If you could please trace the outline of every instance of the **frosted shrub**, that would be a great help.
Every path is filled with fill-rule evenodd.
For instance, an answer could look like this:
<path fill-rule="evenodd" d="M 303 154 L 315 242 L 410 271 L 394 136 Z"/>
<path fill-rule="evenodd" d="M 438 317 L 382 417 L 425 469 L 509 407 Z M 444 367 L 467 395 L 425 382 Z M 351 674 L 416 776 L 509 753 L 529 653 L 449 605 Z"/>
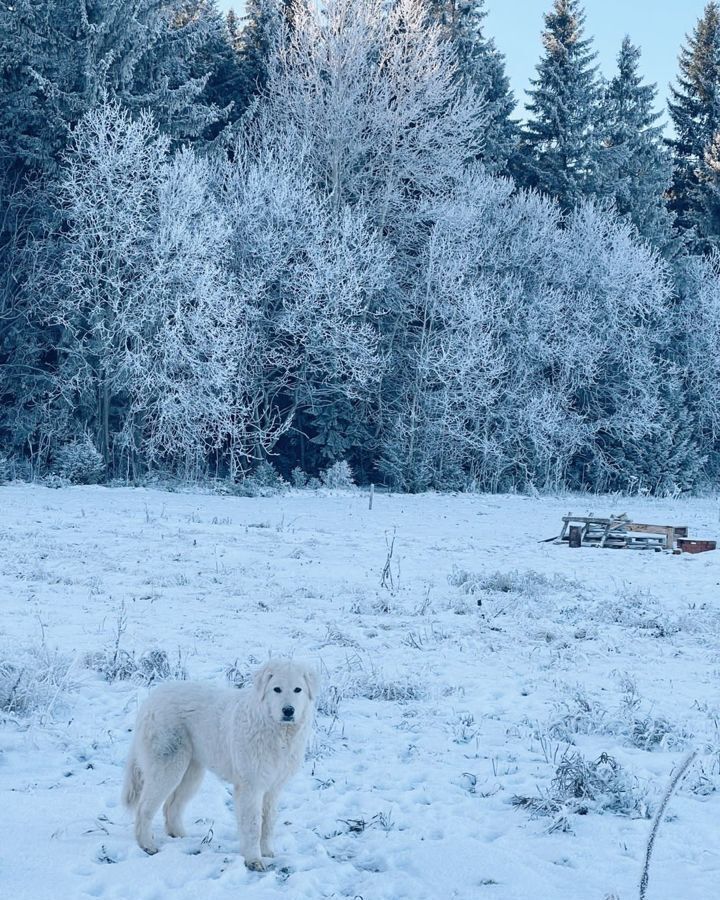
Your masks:
<path fill-rule="evenodd" d="M 1 453 L 0 455 L 0 484 L 4 484 L 10 480 L 12 476 L 12 467 L 9 458 Z"/>
<path fill-rule="evenodd" d="M 106 472 L 104 460 L 94 445 L 90 436 L 86 434 L 81 438 L 73 441 L 59 448 L 55 454 L 54 473 L 74 484 L 96 484 L 104 480 Z"/>
<path fill-rule="evenodd" d="M 329 467 L 320 473 L 320 478 L 324 487 L 332 489 L 345 489 L 353 487 L 355 484 L 353 473 L 349 464 L 345 460 L 341 460 L 334 463 Z"/>
<path fill-rule="evenodd" d="M 304 471 L 297 465 L 292 471 L 291 476 L 292 486 L 300 490 L 308 486 L 308 477 Z"/>
<path fill-rule="evenodd" d="M 583 813 L 591 808 L 598 812 L 608 811 L 620 815 L 635 817 L 647 817 L 647 808 L 640 796 L 637 785 L 614 758 L 603 752 L 597 760 L 588 761 L 579 753 L 571 753 L 563 756 L 558 766 L 551 785 L 552 794 L 558 801 L 570 804 L 574 812 Z"/>
<path fill-rule="evenodd" d="M 681 725 L 673 723 L 663 716 L 654 716 L 651 711 L 643 712 L 642 707 L 646 705 L 639 694 L 632 678 L 625 673 L 621 678 L 622 697 L 618 708 L 607 708 L 584 692 L 579 685 L 555 703 L 553 716 L 547 726 L 547 732 L 550 737 L 573 745 L 577 735 L 612 735 L 617 737 L 625 744 L 650 752 L 657 750 L 671 751 L 685 748 L 692 735 Z"/>
<path fill-rule="evenodd" d="M 242 496 L 248 496 L 252 497 L 259 496 L 270 496 L 281 493 L 287 489 L 287 484 L 269 462 L 262 460 L 251 474 L 246 477 L 236 488 L 236 492 Z"/>
<path fill-rule="evenodd" d="M 454 742 L 460 744 L 466 744 L 473 740 L 479 733 L 479 729 L 476 724 L 474 717 L 470 712 L 460 712 L 451 724 Z"/>
<path fill-rule="evenodd" d="M 686 786 L 689 791 L 698 796 L 706 797 L 716 792 L 720 789 L 720 758 L 715 750 L 708 760 L 698 759 L 692 769 L 692 773 L 686 782 Z"/>
<path fill-rule="evenodd" d="M 428 690 L 421 684 L 403 675 L 392 677 L 380 670 L 373 667 L 368 671 L 360 672 L 348 686 L 346 696 L 363 697 L 370 700 L 380 700 L 402 704 L 412 701 L 426 699 Z"/>
<path fill-rule="evenodd" d="M 651 596 L 645 589 L 623 589 L 615 602 L 601 604 L 596 613 L 598 619 L 612 622 L 625 627 L 641 630 L 656 638 L 666 638 L 680 631 L 681 627 L 677 614 L 665 609 L 656 597 Z"/>
<path fill-rule="evenodd" d="M 336 624 L 332 623 L 327 626 L 325 636 L 321 646 L 333 645 L 353 647 L 358 647 L 357 642 L 347 634 L 342 631 Z"/>
<path fill-rule="evenodd" d="M 68 479 L 56 474 L 49 474 L 43 478 L 43 482 L 44 486 L 53 489 L 60 489 L 68 487 L 70 483 Z"/>
<path fill-rule="evenodd" d="M 606 709 L 586 695 L 578 688 L 567 698 L 556 704 L 556 716 L 547 730 L 551 737 L 564 741 L 570 744 L 574 743 L 577 734 L 614 734 L 620 730 L 620 724 L 611 722 Z"/>
<path fill-rule="evenodd" d="M 225 676 L 228 682 L 233 686 L 237 688 L 242 688 L 252 683 L 252 670 L 246 665 L 241 665 L 237 658 L 233 663 L 227 666 L 225 670 Z"/>
<path fill-rule="evenodd" d="M 147 685 L 170 679 L 183 680 L 187 679 L 187 671 L 179 651 L 176 660 L 172 661 L 165 650 L 154 648 L 137 657 L 135 652 L 128 652 L 117 645 L 104 651 L 88 654 L 84 657 L 86 667 L 100 673 L 107 682 L 130 680 Z"/>
<path fill-rule="evenodd" d="M 541 593 L 552 591 L 556 592 L 576 587 L 577 583 L 560 575 L 555 575 L 551 578 L 541 573 L 530 569 L 523 572 L 516 570 L 506 572 L 498 571 L 487 573 L 475 573 L 455 567 L 448 577 L 448 582 L 451 586 L 461 588 L 467 595 L 482 592 L 518 595 L 537 598 Z"/>
<path fill-rule="evenodd" d="M 537 797 L 513 797 L 512 803 L 518 807 L 531 810 L 536 815 L 560 816 L 549 830 L 571 830 L 565 814 L 585 815 L 591 812 L 602 813 L 607 812 L 633 818 L 647 818 L 649 814 L 644 792 L 634 777 L 629 775 L 613 757 L 603 752 L 596 760 L 587 760 L 577 751 L 563 753 L 548 790 Z"/>
<path fill-rule="evenodd" d="M 339 707 L 343 697 L 342 690 L 336 685 L 328 685 L 321 690 L 316 706 L 317 712 L 321 715 L 333 718 L 338 715 Z"/>
<path fill-rule="evenodd" d="M 682 728 L 678 729 L 664 717 L 647 716 L 643 718 L 637 718 L 632 721 L 629 734 L 630 743 L 637 748 L 649 751 L 657 749 L 670 751 L 684 748 L 691 736 Z"/>
<path fill-rule="evenodd" d="M 185 680 L 187 676 L 187 672 L 179 650 L 175 661 L 170 660 L 166 651 L 158 649 L 153 649 L 143 654 L 138 660 L 138 676 L 144 683 L 149 684 L 159 681 L 170 679 Z"/>
<path fill-rule="evenodd" d="M 69 660 L 57 652 L 49 650 L 44 644 L 40 647 L 30 649 L 11 659 L 5 654 L 0 654 L 0 714 L 28 716 L 43 708 L 48 709 L 63 686 L 67 685 L 67 676 L 70 666 Z"/>

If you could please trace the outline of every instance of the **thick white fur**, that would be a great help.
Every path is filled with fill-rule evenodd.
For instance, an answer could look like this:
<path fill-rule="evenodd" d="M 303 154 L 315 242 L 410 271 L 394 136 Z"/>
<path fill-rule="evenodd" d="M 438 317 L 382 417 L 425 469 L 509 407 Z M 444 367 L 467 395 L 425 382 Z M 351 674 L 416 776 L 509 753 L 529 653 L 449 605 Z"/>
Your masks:
<path fill-rule="evenodd" d="M 198 788 L 206 768 L 233 785 L 242 852 L 249 869 L 264 870 L 261 857 L 273 857 L 272 842 L 278 794 L 288 779 L 300 768 L 311 726 L 319 676 L 311 667 L 293 661 L 271 660 L 255 673 L 253 684 L 240 690 L 190 682 L 166 683 L 154 689 L 139 710 L 132 747 L 126 766 L 122 798 L 126 805 L 135 809 L 135 834 L 138 843 L 149 855 L 158 851 L 151 831 L 152 819 L 162 803 L 166 830 L 172 837 L 184 837 L 182 814 L 186 804 Z M 294 707 L 293 721 L 288 721 L 283 707 Z"/>

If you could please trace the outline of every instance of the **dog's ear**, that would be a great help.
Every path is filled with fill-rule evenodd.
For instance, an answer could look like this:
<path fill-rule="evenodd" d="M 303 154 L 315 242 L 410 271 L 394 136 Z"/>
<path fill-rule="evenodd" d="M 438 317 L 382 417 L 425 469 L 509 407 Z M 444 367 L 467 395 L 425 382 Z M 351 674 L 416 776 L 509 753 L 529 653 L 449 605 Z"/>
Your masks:
<path fill-rule="evenodd" d="M 304 677 L 308 694 L 311 701 L 315 701 L 320 688 L 320 677 L 318 671 L 313 667 L 307 667 L 304 672 Z"/>
<path fill-rule="evenodd" d="M 264 699 L 271 680 L 273 676 L 273 668 L 272 661 L 270 661 L 254 672 L 253 683 L 256 692 L 257 692 L 261 699 Z"/>

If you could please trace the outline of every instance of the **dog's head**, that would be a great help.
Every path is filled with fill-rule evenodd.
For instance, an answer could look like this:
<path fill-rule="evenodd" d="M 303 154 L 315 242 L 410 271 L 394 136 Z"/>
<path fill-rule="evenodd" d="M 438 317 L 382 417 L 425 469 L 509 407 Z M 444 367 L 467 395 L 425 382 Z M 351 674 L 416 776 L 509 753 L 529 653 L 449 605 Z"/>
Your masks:
<path fill-rule="evenodd" d="M 273 721 L 285 725 L 291 725 L 303 722 L 312 708 L 318 691 L 319 679 L 316 670 L 308 664 L 282 659 L 274 659 L 267 663 L 255 673 L 253 683 L 261 704 Z"/>

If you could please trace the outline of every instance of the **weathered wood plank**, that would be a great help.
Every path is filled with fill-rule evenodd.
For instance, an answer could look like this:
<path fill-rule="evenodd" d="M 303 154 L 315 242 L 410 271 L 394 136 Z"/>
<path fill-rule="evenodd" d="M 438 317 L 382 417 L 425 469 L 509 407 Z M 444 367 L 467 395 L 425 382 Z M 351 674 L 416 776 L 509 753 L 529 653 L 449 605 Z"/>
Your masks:
<path fill-rule="evenodd" d="M 687 526 L 681 526 L 659 525 L 633 522 L 628 524 L 627 529 L 632 532 L 641 532 L 659 534 L 664 534 L 667 549 L 672 549 L 676 538 L 681 537 L 687 537 L 688 530 Z"/>
<path fill-rule="evenodd" d="M 626 514 L 620 514 L 622 515 L 611 517 L 578 516 L 568 515 L 562 517 L 562 521 L 566 523 L 587 523 L 605 525 L 611 522 L 620 523 L 629 521 L 627 518 Z"/>

